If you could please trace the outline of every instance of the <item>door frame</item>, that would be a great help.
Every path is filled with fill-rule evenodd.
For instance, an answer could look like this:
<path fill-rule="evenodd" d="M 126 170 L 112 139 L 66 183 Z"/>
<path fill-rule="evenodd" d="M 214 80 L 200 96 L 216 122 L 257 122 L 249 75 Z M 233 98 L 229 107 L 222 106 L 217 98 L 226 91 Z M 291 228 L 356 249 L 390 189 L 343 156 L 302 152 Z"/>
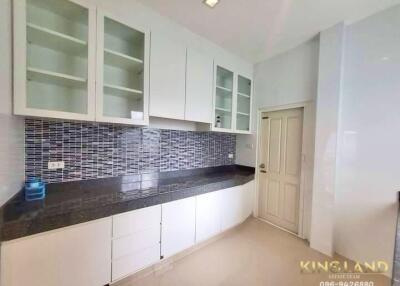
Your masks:
<path fill-rule="evenodd" d="M 259 172 L 260 159 L 261 133 L 261 127 L 262 113 L 268 112 L 281 111 L 292 109 L 303 108 L 303 123 L 302 146 L 301 159 L 300 182 L 299 207 L 299 213 L 298 234 L 295 235 L 303 239 L 309 239 L 311 216 L 312 183 L 313 179 L 314 151 L 315 117 L 315 101 L 304 101 L 306 102 L 301 102 L 283 105 L 264 107 L 258 109 L 257 114 L 257 136 L 255 176 L 256 184 L 255 202 L 254 213 L 257 218 L 271 224 L 273 224 L 259 217 Z M 294 233 L 282 228 L 281 229 L 292 234 Z"/>

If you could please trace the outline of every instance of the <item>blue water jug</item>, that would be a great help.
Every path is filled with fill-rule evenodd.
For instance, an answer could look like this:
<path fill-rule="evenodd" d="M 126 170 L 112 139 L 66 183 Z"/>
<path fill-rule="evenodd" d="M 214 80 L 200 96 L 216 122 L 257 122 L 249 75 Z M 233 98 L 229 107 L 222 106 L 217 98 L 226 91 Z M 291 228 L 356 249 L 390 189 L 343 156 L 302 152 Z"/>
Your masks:
<path fill-rule="evenodd" d="M 28 201 L 41 200 L 45 198 L 46 192 L 45 184 L 40 180 L 36 178 L 30 178 L 26 181 L 25 186 L 25 200 Z"/>

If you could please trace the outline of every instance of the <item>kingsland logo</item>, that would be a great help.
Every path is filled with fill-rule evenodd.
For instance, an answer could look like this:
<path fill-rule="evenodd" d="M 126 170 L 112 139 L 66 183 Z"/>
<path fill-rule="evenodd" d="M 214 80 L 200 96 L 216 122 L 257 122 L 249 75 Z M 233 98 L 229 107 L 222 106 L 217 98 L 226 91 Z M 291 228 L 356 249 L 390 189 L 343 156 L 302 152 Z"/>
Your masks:
<path fill-rule="evenodd" d="M 344 273 L 375 273 L 379 274 L 387 272 L 389 268 L 388 263 L 384 261 L 358 262 L 352 263 L 354 262 L 349 263 L 348 261 L 300 261 L 300 269 L 301 273 L 307 274 L 320 273 L 337 273 L 335 274 Z"/>

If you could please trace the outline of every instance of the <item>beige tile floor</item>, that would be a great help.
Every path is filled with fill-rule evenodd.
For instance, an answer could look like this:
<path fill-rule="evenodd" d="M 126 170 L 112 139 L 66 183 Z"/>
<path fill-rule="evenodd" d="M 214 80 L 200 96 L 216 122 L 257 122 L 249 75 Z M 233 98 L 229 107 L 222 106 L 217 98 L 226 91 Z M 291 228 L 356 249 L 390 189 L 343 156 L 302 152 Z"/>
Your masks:
<path fill-rule="evenodd" d="M 123 286 L 227 286 L 281 286 L 304 285 L 309 286 L 320 285 L 321 281 L 333 281 L 338 282 L 343 280 L 330 280 L 327 274 L 301 274 L 299 264 L 301 260 L 312 260 L 325 261 L 327 257 L 309 248 L 306 242 L 256 219 L 251 218 L 225 236 L 186 256 L 148 275 L 126 279 L 114 285 Z M 373 281 L 375 286 L 390 286 L 389 278 L 379 275 L 363 275 L 361 281 Z"/>

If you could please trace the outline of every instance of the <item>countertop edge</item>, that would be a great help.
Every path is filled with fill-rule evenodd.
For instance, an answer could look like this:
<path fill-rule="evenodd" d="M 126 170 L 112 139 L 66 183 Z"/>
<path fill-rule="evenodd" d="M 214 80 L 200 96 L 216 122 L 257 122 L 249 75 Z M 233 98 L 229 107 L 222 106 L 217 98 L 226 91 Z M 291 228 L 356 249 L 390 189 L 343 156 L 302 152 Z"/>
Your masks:
<path fill-rule="evenodd" d="M 14 240 L 71 226 L 113 216 L 119 214 L 143 208 L 170 202 L 191 197 L 221 190 L 237 186 L 243 185 L 255 179 L 254 173 L 247 175 L 243 175 L 239 178 L 228 179 L 206 184 L 199 186 L 187 188 L 172 192 L 160 194 L 143 198 L 134 199 L 103 206 L 100 214 L 98 208 L 76 211 L 64 214 L 56 215 L 50 217 L 38 218 L 0 225 L 1 233 L 0 243 Z M 19 232 L 11 231 L 15 227 L 19 228 Z M 27 231 L 21 231 L 22 228 Z"/>

